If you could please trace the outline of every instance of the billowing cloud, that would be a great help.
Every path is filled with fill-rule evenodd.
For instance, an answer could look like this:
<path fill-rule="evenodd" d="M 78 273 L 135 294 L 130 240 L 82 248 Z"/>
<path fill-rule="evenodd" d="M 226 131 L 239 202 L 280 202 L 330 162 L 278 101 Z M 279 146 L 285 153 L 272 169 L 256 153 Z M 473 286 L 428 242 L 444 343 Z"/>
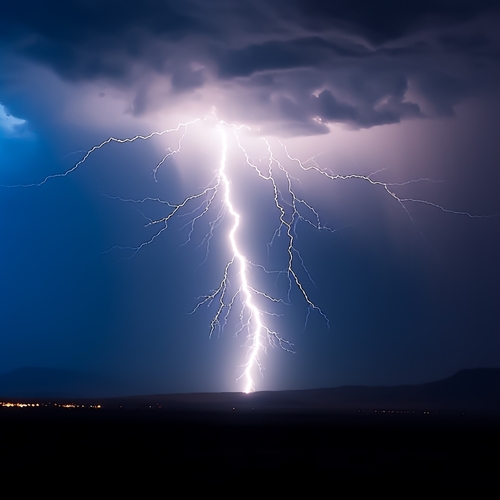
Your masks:
<path fill-rule="evenodd" d="M 330 123 L 342 123 L 354 128 L 365 128 L 433 114 L 451 115 L 456 105 L 485 87 L 493 88 L 498 81 L 500 54 L 494 19 L 498 19 L 500 9 L 495 1 L 421 1 L 402 4 L 393 0 L 378 2 L 359 0 L 328 2 L 309 0 L 258 2 L 248 0 L 240 2 L 191 0 L 184 2 L 149 0 L 141 2 L 107 0 L 98 2 L 78 0 L 67 3 L 51 0 L 42 4 L 34 1 L 14 2 L 4 11 L 0 20 L 0 44 L 3 52 L 48 67 L 69 83 L 100 82 L 128 91 L 129 110 L 138 115 L 169 108 L 174 101 L 198 102 L 203 113 L 215 104 L 221 115 L 231 119 L 259 122 L 265 128 L 293 134 L 326 133 Z"/>
<path fill-rule="evenodd" d="M 0 103 L 0 135 L 6 135 L 10 137 L 18 137 L 26 135 L 28 127 L 26 120 L 21 119 L 17 118 L 8 112 L 4 106 Z"/>

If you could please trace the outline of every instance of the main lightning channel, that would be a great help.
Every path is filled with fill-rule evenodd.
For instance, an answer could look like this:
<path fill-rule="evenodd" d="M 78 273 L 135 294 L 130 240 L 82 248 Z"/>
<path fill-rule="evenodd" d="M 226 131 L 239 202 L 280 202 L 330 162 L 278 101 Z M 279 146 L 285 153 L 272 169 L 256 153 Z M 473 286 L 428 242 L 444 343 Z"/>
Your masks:
<path fill-rule="evenodd" d="M 233 224 L 229 234 L 229 239 L 233 255 L 233 260 L 239 264 L 240 292 L 243 296 L 242 300 L 244 305 L 249 311 L 250 315 L 248 325 L 250 332 L 247 340 L 249 343 L 249 354 L 244 373 L 245 380 L 246 382 L 244 392 L 247 393 L 254 391 L 254 385 L 252 377 L 252 372 L 259 363 L 258 355 L 263 346 L 262 331 L 264 327 L 262 323 L 262 312 L 252 303 L 252 291 L 248 284 L 247 269 L 247 259 L 240 251 L 237 244 L 236 235 L 240 222 L 240 215 L 236 212 L 231 199 L 231 184 L 226 174 L 227 150 L 227 140 L 225 132 L 219 126 L 222 136 L 222 152 L 219 173 L 224 189 L 224 203 L 233 219 Z"/>

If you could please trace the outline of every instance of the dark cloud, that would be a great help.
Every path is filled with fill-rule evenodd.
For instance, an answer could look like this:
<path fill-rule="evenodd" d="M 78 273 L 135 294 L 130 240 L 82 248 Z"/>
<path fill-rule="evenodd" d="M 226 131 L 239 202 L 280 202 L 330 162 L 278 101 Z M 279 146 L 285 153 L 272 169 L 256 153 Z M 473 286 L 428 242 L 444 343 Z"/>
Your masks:
<path fill-rule="evenodd" d="M 179 2 L 156 0 L 144 0 L 139 3 L 132 1 L 108 0 L 104 1 L 92 0 L 73 0 L 69 3 L 58 0 L 48 0 L 42 3 L 32 0 L 22 0 L 9 3 L 3 11 L 1 23 L 5 35 L 11 38 L 35 34 L 57 42 L 74 45 L 90 40 L 106 42 L 125 36 L 131 41 L 130 34 L 142 31 L 152 36 L 157 36 L 173 39 L 182 37 L 184 33 L 204 28 L 193 16 L 189 15 L 189 8 L 182 8 Z"/>
<path fill-rule="evenodd" d="M 437 70 L 433 72 L 426 72 L 416 76 L 416 81 L 420 90 L 433 103 L 439 115 L 451 116 L 454 114 L 453 107 L 469 94 L 471 90 L 469 83 L 465 80 L 456 78 L 442 71 Z"/>
<path fill-rule="evenodd" d="M 317 101 L 313 103 L 317 108 L 318 116 L 327 121 L 344 121 L 348 119 L 355 120 L 357 116 L 356 110 L 353 107 L 337 102 L 335 98 L 330 91 L 326 90 L 318 94 L 318 97 L 313 96 L 313 101 Z"/>
<path fill-rule="evenodd" d="M 298 0 L 295 4 L 297 14 L 306 26 L 310 26 L 314 29 L 328 29 L 334 26 L 349 32 L 358 34 L 375 43 L 380 43 L 399 38 L 422 28 L 431 28 L 437 26 L 450 25 L 466 21 L 487 11 L 499 10 L 498 2 L 494 0 L 427 0 L 402 2 L 398 0 L 383 0 L 375 2 L 368 0 L 337 0 L 333 2 L 326 0 Z"/>
<path fill-rule="evenodd" d="M 109 0 L 103 2 L 78 0 L 70 2 L 50 0 L 43 3 L 28 1 L 9 4 L 0 21 L 0 42 L 13 44 L 17 52 L 31 59 L 47 64 L 65 78 L 75 80 L 101 78 L 121 79 L 128 75 L 135 64 L 140 61 L 158 70 L 158 60 L 150 49 L 160 42 L 180 41 L 190 33 L 201 33 L 205 26 L 179 7 L 178 3 L 153 0 L 146 0 L 140 3 Z M 166 55 L 162 50 L 160 60 L 164 60 Z"/>
<path fill-rule="evenodd" d="M 147 0 L 140 2 L 107 0 L 103 2 L 77 0 L 72 2 L 49 1 L 45 2 L 26 1 L 9 4 L 0 18 L 0 44 L 4 51 L 46 65 L 63 78 L 72 82 L 105 80 L 108 84 L 130 89 L 133 95 L 128 107 L 136 114 L 144 114 L 168 106 L 165 91 L 177 95 L 204 92 L 223 84 L 227 97 L 219 107 L 219 112 L 240 120 L 258 119 L 265 122 L 279 124 L 290 121 L 286 128 L 300 134 L 326 132 L 325 124 L 335 122 L 363 128 L 424 116 L 423 103 L 427 112 L 451 116 L 456 105 L 486 86 L 494 88 L 499 79 L 499 48 L 495 32 L 484 19 L 498 18 L 498 3 L 489 0 L 471 1 L 426 0 L 418 2 L 344 0 L 333 2 L 296 0 L 292 1 L 242 2 L 189 0 L 185 2 Z M 156 81 L 163 81 L 161 95 L 150 90 Z M 238 106 L 238 99 L 244 99 L 246 107 Z"/>
<path fill-rule="evenodd" d="M 498 58 L 499 55 L 498 50 L 493 50 L 489 39 L 481 34 L 465 35 L 448 34 L 439 37 L 439 41 L 446 50 L 451 52 L 468 53 L 473 53 L 477 55 L 481 54 L 485 55 L 489 55 L 494 58 Z"/>
<path fill-rule="evenodd" d="M 241 76 L 248 76 L 257 72 L 304 67 L 316 67 L 339 57 L 349 58 L 368 53 L 366 49 L 359 44 L 335 43 L 329 42 L 319 37 L 305 37 L 307 38 L 294 39 L 286 41 L 271 41 L 256 45 L 251 45 L 241 49 L 229 51 L 224 54 L 219 63 L 220 73 L 223 78 L 229 78 Z"/>
<path fill-rule="evenodd" d="M 370 107 L 363 114 L 363 110 L 338 102 L 329 90 L 325 90 L 316 97 L 313 96 L 313 105 L 317 110 L 318 117 L 325 122 L 347 122 L 356 123 L 362 126 L 367 127 L 384 124 L 397 123 L 403 118 L 416 117 L 421 115 L 420 110 L 418 105 L 411 103 L 402 101 L 402 97 L 392 96 L 375 108 Z"/>
<path fill-rule="evenodd" d="M 183 90 L 187 90 L 197 88 L 203 86 L 205 79 L 203 68 L 197 69 L 196 70 L 188 67 L 182 67 L 177 69 L 172 75 L 172 85 L 174 89 Z"/>

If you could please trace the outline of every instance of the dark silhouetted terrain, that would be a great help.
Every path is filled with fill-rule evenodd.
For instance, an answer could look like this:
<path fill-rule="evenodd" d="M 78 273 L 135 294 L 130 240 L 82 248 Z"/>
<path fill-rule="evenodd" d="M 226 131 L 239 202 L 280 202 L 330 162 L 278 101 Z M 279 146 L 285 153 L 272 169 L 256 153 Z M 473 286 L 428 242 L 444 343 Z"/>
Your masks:
<path fill-rule="evenodd" d="M 394 493 L 448 491 L 459 491 L 466 487 L 486 492 L 497 486 L 500 435 L 498 411 L 498 370 L 465 370 L 446 380 L 418 386 L 398 387 L 348 387 L 307 391 L 262 392 L 248 395 L 232 393 L 163 395 L 97 399 L 102 409 L 20 408 L 0 408 L 0 427 L 2 435 L 2 469 L 4 478 L 28 478 L 32 485 L 65 484 L 115 494 L 132 491 L 134 496 L 163 491 L 167 496 L 182 487 L 182 494 L 198 491 L 236 494 L 252 492 L 281 494 L 298 492 L 309 497 L 318 495 Z"/>
<path fill-rule="evenodd" d="M 315 410 L 399 410 L 469 412 L 500 415 L 500 369 L 463 370 L 451 377 L 437 382 L 417 385 L 386 387 L 348 386 L 326 389 L 258 392 L 250 394 L 234 393 L 183 394 L 173 395 L 160 395 L 129 398 L 121 398 L 115 402 L 107 401 L 110 405 L 118 403 L 128 407 L 145 407 L 149 405 L 159 405 L 166 407 L 199 408 L 217 410 L 223 410 L 233 406 L 239 409 L 294 410 L 306 409 Z"/>
<path fill-rule="evenodd" d="M 152 395 L 112 398 L 102 396 L 112 394 L 116 389 L 109 380 L 104 380 L 96 375 L 72 371 L 35 368 L 25 368 L 0 375 L 0 398 L 55 398 L 70 400 L 93 397 L 107 407 L 144 408 L 151 406 L 174 409 L 220 410 L 224 411 L 233 407 L 240 409 L 291 410 L 307 409 L 316 410 L 401 410 L 469 412 L 491 414 L 500 414 L 500 369 L 479 369 L 463 370 L 449 378 L 435 382 L 417 385 L 379 387 L 361 386 L 348 386 L 324 389 L 277 391 L 263 391 L 250 394 L 234 393 L 203 393 Z"/>

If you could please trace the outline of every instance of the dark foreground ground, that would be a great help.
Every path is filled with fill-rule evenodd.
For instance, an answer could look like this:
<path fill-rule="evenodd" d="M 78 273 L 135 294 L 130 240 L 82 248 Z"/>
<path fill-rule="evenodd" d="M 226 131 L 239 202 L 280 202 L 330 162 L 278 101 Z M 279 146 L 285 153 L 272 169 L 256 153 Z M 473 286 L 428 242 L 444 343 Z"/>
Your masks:
<path fill-rule="evenodd" d="M 307 488 L 309 498 L 316 490 L 324 496 L 345 496 L 347 486 L 351 493 L 372 493 L 403 494 L 414 491 L 431 492 L 438 488 L 458 492 L 463 488 L 498 490 L 500 472 L 500 423 L 498 418 L 461 415 L 383 414 L 357 412 L 269 411 L 236 410 L 220 411 L 185 411 L 169 409 L 103 409 L 99 410 L 27 409 L 0 409 L 1 459 L 3 482 L 15 479 L 18 485 L 61 488 L 63 484 L 85 485 L 89 492 L 104 489 L 115 493 L 133 488 L 146 494 L 161 491 L 167 493 L 181 485 L 185 493 L 215 486 L 222 492 L 237 495 L 253 490 L 264 494 L 274 492 L 294 492 L 298 488 Z"/>

